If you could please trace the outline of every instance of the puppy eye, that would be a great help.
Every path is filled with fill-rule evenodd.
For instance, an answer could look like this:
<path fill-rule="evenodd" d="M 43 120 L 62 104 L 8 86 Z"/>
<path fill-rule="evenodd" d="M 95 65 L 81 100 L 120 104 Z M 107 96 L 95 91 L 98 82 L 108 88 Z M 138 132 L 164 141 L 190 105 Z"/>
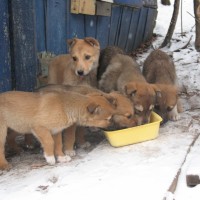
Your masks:
<path fill-rule="evenodd" d="M 86 55 L 85 58 L 87 60 L 88 60 L 92 57 L 90 55 Z"/>
<path fill-rule="evenodd" d="M 77 61 L 77 57 L 74 56 L 72 57 L 74 61 Z"/>
<path fill-rule="evenodd" d="M 132 115 L 131 114 L 127 116 L 127 119 L 131 119 L 132 117 Z"/>

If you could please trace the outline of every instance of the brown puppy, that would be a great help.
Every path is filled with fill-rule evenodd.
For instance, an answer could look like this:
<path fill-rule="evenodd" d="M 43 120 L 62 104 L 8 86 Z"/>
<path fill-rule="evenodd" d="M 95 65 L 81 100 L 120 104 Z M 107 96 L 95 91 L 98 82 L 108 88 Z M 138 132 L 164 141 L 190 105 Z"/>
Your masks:
<path fill-rule="evenodd" d="M 150 54 L 146 59 L 144 63 L 143 69 L 143 73 L 146 79 L 149 83 L 155 83 L 161 91 L 161 95 L 157 98 L 158 100 L 158 105 L 156 106 L 158 109 L 159 114 L 162 116 L 164 122 L 165 121 L 169 119 L 172 120 L 178 120 L 179 118 L 178 110 L 177 106 L 178 98 L 178 90 L 176 85 L 177 83 L 177 78 L 175 68 L 175 66 L 170 56 L 169 56 L 164 52 L 158 49 L 154 51 L 150 53 Z"/>
<path fill-rule="evenodd" d="M 106 70 L 106 69 L 110 62 L 113 57 L 117 54 L 125 54 L 125 52 L 120 48 L 116 46 L 110 46 L 106 47 L 107 48 L 101 50 L 100 52 L 99 65 L 97 73 L 97 79 L 98 81 L 102 78 L 101 77 Z"/>
<path fill-rule="evenodd" d="M 99 43 L 96 39 L 89 37 L 85 37 L 87 38 L 81 39 L 76 38 L 69 40 L 68 39 L 69 50 L 70 54 L 61 55 L 54 57 L 49 66 L 48 79 L 48 84 L 68 84 L 72 85 L 85 84 L 96 86 L 97 81 L 96 81 L 98 62 L 99 61 L 100 47 Z"/>
<path fill-rule="evenodd" d="M 59 162 L 68 161 L 72 158 L 65 156 L 62 152 L 54 151 L 54 141 L 52 136 L 56 137 L 55 141 L 55 145 L 59 145 L 60 139 L 55 136 L 60 135 L 62 130 L 76 123 L 77 124 L 83 126 L 92 126 L 104 128 L 109 126 L 111 118 L 115 111 L 105 98 L 94 98 L 71 92 L 65 92 L 63 95 L 57 92 L 45 93 L 40 93 L 22 92 L 13 91 L 0 94 L 0 144 L 0 170 L 9 169 L 9 165 L 5 158 L 4 151 L 4 147 L 8 128 L 22 134 L 31 133 L 39 140 L 44 150 L 44 155 L 48 164 L 55 164 L 54 152 Z"/>
<path fill-rule="evenodd" d="M 78 85 L 80 86 L 60 85 L 48 85 L 38 89 L 37 91 L 44 92 L 50 92 L 55 91 L 59 92 L 64 93 L 67 91 L 71 91 L 86 95 L 91 96 L 98 98 L 103 98 L 100 96 L 104 96 L 115 108 L 116 112 L 113 116 L 112 121 L 112 123 L 109 129 L 116 129 L 135 126 L 136 124 L 134 117 L 134 109 L 129 99 L 123 95 L 117 92 L 112 92 L 108 94 L 101 91 L 92 87 L 88 86 Z M 73 149 L 75 141 L 75 137 L 76 139 L 76 143 L 80 143 L 78 144 L 82 146 L 87 146 L 88 144 L 89 143 L 85 143 L 84 136 L 84 128 L 82 127 L 76 127 L 76 125 L 73 125 L 73 126 L 65 130 L 63 136 L 64 134 L 63 140 L 64 150 L 65 154 L 72 156 L 76 155 Z M 75 135 L 75 131 L 76 133 L 76 138 Z"/>
<path fill-rule="evenodd" d="M 126 55 L 116 54 L 111 60 L 105 71 L 102 76 L 99 82 L 99 88 L 105 92 L 109 92 L 113 90 L 117 90 L 121 93 L 129 97 L 133 104 L 135 111 L 135 115 L 137 122 L 137 126 L 149 122 L 150 118 L 151 111 L 153 110 L 156 98 L 156 94 L 157 88 L 152 84 L 148 84 L 142 74 L 137 63 L 130 57 Z"/>

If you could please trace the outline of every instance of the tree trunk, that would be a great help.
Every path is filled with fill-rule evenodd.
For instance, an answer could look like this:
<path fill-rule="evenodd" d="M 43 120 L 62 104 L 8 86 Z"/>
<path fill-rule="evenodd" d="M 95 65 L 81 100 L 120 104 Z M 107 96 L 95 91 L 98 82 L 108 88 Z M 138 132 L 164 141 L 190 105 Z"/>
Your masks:
<path fill-rule="evenodd" d="M 173 34 L 175 27 L 178 16 L 179 10 L 180 0 L 175 0 L 174 5 L 174 9 L 173 14 L 171 20 L 170 26 L 169 26 L 167 34 L 163 42 L 164 43 L 162 43 L 160 48 L 162 48 L 166 46 L 168 44 L 169 44 Z"/>
<path fill-rule="evenodd" d="M 200 0 L 194 0 L 194 13 L 196 21 L 196 34 L 195 43 L 195 47 L 198 52 L 200 52 Z"/>
<path fill-rule="evenodd" d="M 171 5 L 170 0 L 161 0 L 161 3 L 164 5 Z"/>

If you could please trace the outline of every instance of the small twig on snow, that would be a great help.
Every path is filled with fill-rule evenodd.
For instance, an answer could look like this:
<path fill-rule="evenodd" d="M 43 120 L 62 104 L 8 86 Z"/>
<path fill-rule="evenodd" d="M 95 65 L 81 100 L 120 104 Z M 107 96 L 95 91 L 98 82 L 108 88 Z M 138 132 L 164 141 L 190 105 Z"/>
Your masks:
<path fill-rule="evenodd" d="M 181 49 L 183 49 L 187 48 L 188 44 L 189 45 L 192 38 L 192 35 L 189 40 L 184 46 L 173 51 L 174 52 L 180 52 Z"/>

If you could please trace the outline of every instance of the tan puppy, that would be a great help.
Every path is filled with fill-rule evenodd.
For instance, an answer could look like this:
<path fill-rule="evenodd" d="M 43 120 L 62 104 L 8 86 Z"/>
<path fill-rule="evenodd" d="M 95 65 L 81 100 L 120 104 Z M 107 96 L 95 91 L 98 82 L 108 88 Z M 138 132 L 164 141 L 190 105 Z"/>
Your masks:
<path fill-rule="evenodd" d="M 117 90 L 121 93 L 129 97 L 134 105 L 135 112 L 135 116 L 137 121 L 137 126 L 149 122 L 150 118 L 151 111 L 153 110 L 156 98 L 156 94 L 157 88 L 152 84 L 148 84 L 142 74 L 137 63 L 130 57 L 125 55 L 118 54 L 112 58 L 109 65 L 108 65 L 99 82 L 99 88 L 104 91 L 109 92 L 113 90 Z"/>
<path fill-rule="evenodd" d="M 96 86 L 96 81 L 98 62 L 99 61 L 100 47 L 99 43 L 96 39 L 89 37 L 85 37 L 87 38 L 81 39 L 75 38 L 71 40 L 68 40 L 68 42 L 70 54 L 61 55 L 54 57 L 49 66 L 48 79 L 48 84 L 68 84 L 72 85 L 85 84 Z"/>
<path fill-rule="evenodd" d="M 143 69 L 143 73 L 146 79 L 149 83 L 156 83 L 156 84 L 159 88 L 161 92 L 161 95 L 157 98 L 158 100 L 158 105 L 156 106 L 158 109 L 159 114 L 162 116 L 164 122 L 168 119 L 173 120 L 178 120 L 179 118 L 178 110 L 177 106 L 178 98 L 178 90 L 176 85 L 177 83 L 177 78 L 175 68 L 175 66 L 170 56 L 169 56 L 164 52 L 158 49 L 150 53 L 150 54 L 147 58 L 144 63 Z"/>
<path fill-rule="evenodd" d="M 121 94 L 117 92 L 113 92 L 108 94 L 101 91 L 92 87 L 88 86 L 78 85 L 80 86 L 60 85 L 48 85 L 38 89 L 37 91 L 44 92 L 50 92 L 55 91 L 59 92 L 64 93 L 67 91 L 71 91 L 90 96 L 93 96 L 93 98 L 102 98 L 101 96 L 105 97 L 114 107 L 116 111 L 115 115 L 114 113 L 112 120 L 112 123 L 109 129 L 116 129 L 130 127 L 135 126 L 136 124 L 134 116 L 134 108 L 132 104 L 128 98 Z M 82 127 L 78 127 L 74 124 L 73 126 L 65 130 L 64 133 L 63 141 L 64 149 L 65 154 L 72 156 L 76 155 L 73 149 L 75 141 L 75 137 L 76 139 L 76 143 L 80 143 L 78 144 L 82 146 L 86 146 L 89 144 L 84 141 L 85 129 Z M 76 136 L 75 134 L 76 131 Z"/>
<path fill-rule="evenodd" d="M 52 137 L 55 137 L 55 146 L 59 145 L 60 139 L 55 136 L 60 135 L 62 130 L 76 123 L 77 124 L 83 126 L 92 126 L 104 128 L 109 126 L 111 118 L 115 111 L 105 98 L 94 98 L 71 92 L 65 92 L 63 95 L 57 92 L 45 93 L 40 93 L 22 92 L 13 91 L 0 94 L 0 159 L 0 170 L 9 169 L 9 165 L 5 158 L 4 151 L 4 147 L 8 128 L 22 134 L 31 133 L 39 140 L 44 150 L 44 155 L 48 164 L 55 164 L 54 152 L 59 162 L 69 161 L 71 158 L 56 150 L 54 151 L 54 141 Z"/>

